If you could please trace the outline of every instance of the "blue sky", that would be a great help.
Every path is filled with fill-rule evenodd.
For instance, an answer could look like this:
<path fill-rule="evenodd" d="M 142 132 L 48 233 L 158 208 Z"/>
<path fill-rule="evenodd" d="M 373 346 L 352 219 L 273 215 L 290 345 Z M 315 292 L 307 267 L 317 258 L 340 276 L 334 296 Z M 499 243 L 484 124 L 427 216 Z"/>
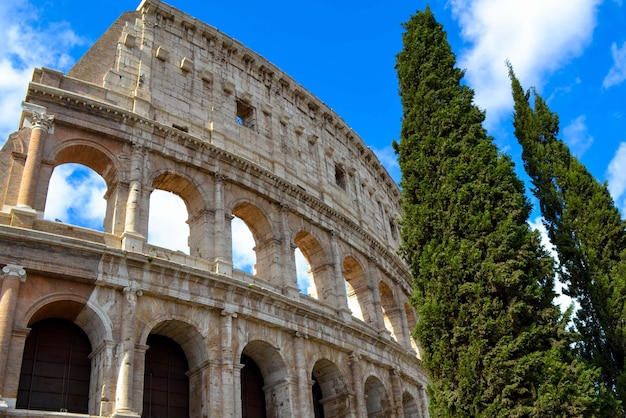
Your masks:
<path fill-rule="evenodd" d="M 513 135 L 511 123 L 512 103 L 505 61 L 510 60 L 525 88 L 535 87 L 561 119 L 561 136 L 598 180 L 606 182 L 623 215 L 626 211 L 626 10 L 622 0 L 434 0 L 429 3 L 436 17 L 444 26 L 460 67 L 466 70 L 465 82 L 476 90 L 476 104 L 487 112 L 486 126 L 501 150 L 511 155 L 518 165 L 520 177 L 525 177 L 519 162 L 519 148 Z M 395 56 L 402 48 L 402 24 L 416 11 L 425 8 L 426 1 L 389 0 L 385 2 L 365 0 L 288 2 L 280 0 L 262 2 L 242 0 L 236 2 L 171 0 L 168 3 L 232 36 L 274 63 L 337 112 L 377 154 L 394 178 L 399 181 L 399 173 L 391 147 L 392 140 L 398 139 L 402 112 L 397 90 Z M 17 129 L 21 102 L 34 67 L 44 66 L 65 72 L 122 12 L 136 9 L 140 1 L 120 0 L 86 3 L 75 0 L 3 0 L 0 4 L 0 142 L 5 143 L 8 133 Z"/>

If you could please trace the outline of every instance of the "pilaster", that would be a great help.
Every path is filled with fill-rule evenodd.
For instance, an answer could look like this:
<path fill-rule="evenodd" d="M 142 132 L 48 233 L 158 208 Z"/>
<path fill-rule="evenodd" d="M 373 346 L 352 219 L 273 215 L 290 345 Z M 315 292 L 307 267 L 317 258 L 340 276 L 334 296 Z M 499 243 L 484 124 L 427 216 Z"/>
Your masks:
<path fill-rule="evenodd" d="M 5 383 L 4 379 L 7 375 L 6 371 L 9 358 L 9 351 L 15 316 L 15 311 L 20 283 L 25 282 L 26 278 L 26 272 L 23 267 L 18 265 L 8 264 L 2 268 L 2 284 L 0 292 L 0 377 L 3 379 L 0 382 L 0 411 L 8 406 L 7 401 L 3 399 Z"/>

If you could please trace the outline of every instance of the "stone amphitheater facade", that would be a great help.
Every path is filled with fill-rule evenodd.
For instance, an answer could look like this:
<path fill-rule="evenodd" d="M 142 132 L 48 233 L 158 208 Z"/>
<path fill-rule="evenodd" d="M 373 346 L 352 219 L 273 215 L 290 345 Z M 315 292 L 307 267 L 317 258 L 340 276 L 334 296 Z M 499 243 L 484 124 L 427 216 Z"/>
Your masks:
<path fill-rule="evenodd" d="M 135 11 L 123 13 L 67 74 L 45 68 L 36 69 L 27 90 L 19 130 L 11 134 L 0 153 L 0 263 L 2 267 L 0 310 L 0 417 L 74 416 L 78 414 L 124 417 L 427 417 L 426 374 L 420 364 L 419 347 L 409 334 L 417 319 L 410 304 L 411 282 L 409 270 L 397 253 L 400 191 L 374 154 L 336 113 L 270 62 L 218 30 L 158 0 L 144 0 Z M 53 169 L 64 163 L 79 163 L 97 172 L 106 181 L 106 212 L 102 231 L 42 219 Z M 186 204 L 189 228 L 189 255 L 147 243 L 150 194 L 155 188 L 178 194 Z M 233 269 L 231 219 L 241 218 L 255 237 L 255 275 Z M 310 267 L 311 289 L 306 295 L 297 289 L 294 249 L 299 248 Z"/>

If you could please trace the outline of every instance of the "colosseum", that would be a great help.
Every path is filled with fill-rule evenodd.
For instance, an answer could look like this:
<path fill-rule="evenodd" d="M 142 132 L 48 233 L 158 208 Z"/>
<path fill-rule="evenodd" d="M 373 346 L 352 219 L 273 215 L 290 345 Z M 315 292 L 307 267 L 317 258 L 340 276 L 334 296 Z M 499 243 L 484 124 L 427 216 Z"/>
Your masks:
<path fill-rule="evenodd" d="M 399 242 L 400 190 L 369 147 L 335 112 L 273 64 L 222 32 L 158 0 L 143 0 L 136 10 L 122 14 L 67 74 L 48 68 L 35 69 L 25 95 L 19 129 L 10 135 L 0 153 L 0 279 L 0 417 L 75 417 L 79 414 L 112 417 L 204 418 L 209 417 L 427 417 L 426 372 L 421 368 L 419 345 L 410 335 L 417 318 L 410 304 L 412 276 L 397 252 Z M 99 174 L 106 184 L 106 211 L 101 231 L 43 218 L 51 178 L 56 167 L 70 163 L 84 165 Z M 175 193 L 187 208 L 189 254 L 148 243 L 150 196 L 155 189 Z M 233 218 L 244 222 L 254 237 L 255 271 L 241 271 L 233 263 Z M 309 287 L 302 291 L 296 284 L 295 250 L 300 251 L 308 266 Z"/>

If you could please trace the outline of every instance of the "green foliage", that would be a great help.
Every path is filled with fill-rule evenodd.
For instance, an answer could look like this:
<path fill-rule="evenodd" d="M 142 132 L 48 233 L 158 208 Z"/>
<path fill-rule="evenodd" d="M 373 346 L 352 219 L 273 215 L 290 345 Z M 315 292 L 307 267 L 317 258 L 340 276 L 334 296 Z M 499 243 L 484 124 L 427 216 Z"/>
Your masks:
<path fill-rule="evenodd" d="M 558 138 L 559 128 L 559 117 L 550 111 L 544 100 L 533 91 L 534 109 L 530 105 L 531 91 L 524 92 L 510 65 L 509 69 L 515 106 L 514 124 L 516 136 L 523 149 L 522 157 L 525 168 L 532 181 L 534 194 L 538 199 L 549 238 L 555 246 L 560 262 L 559 276 L 568 287 L 568 294 L 578 302 L 579 306 L 574 322 L 582 338 L 579 348 L 583 357 L 601 369 L 603 382 L 625 405 L 626 399 L 626 374 L 624 368 L 624 358 L 626 350 L 625 310 L 626 292 L 626 223 L 622 220 L 605 184 L 600 184 L 572 154 L 565 143 Z"/>
<path fill-rule="evenodd" d="M 427 7 L 404 24 L 403 49 L 398 55 L 396 65 L 403 108 L 403 118 L 400 142 L 394 143 L 402 173 L 403 214 L 401 253 L 410 265 L 414 283 L 413 303 L 420 317 L 414 333 L 424 349 L 423 363 L 430 374 L 429 394 L 431 416 L 438 417 L 588 417 L 597 416 L 600 401 L 594 383 L 597 379 L 596 372 L 577 360 L 571 351 L 572 336 L 565 331 L 566 320 L 554 304 L 553 261 L 540 245 L 538 235 L 526 225 L 531 207 L 524 194 L 524 184 L 516 177 L 511 159 L 500 153 L 482 126 L 484 114 L 472 103 L 474 92 L 462 83 L 463 72 L 455 67 L 456 61 L 442 27 Z"/>

